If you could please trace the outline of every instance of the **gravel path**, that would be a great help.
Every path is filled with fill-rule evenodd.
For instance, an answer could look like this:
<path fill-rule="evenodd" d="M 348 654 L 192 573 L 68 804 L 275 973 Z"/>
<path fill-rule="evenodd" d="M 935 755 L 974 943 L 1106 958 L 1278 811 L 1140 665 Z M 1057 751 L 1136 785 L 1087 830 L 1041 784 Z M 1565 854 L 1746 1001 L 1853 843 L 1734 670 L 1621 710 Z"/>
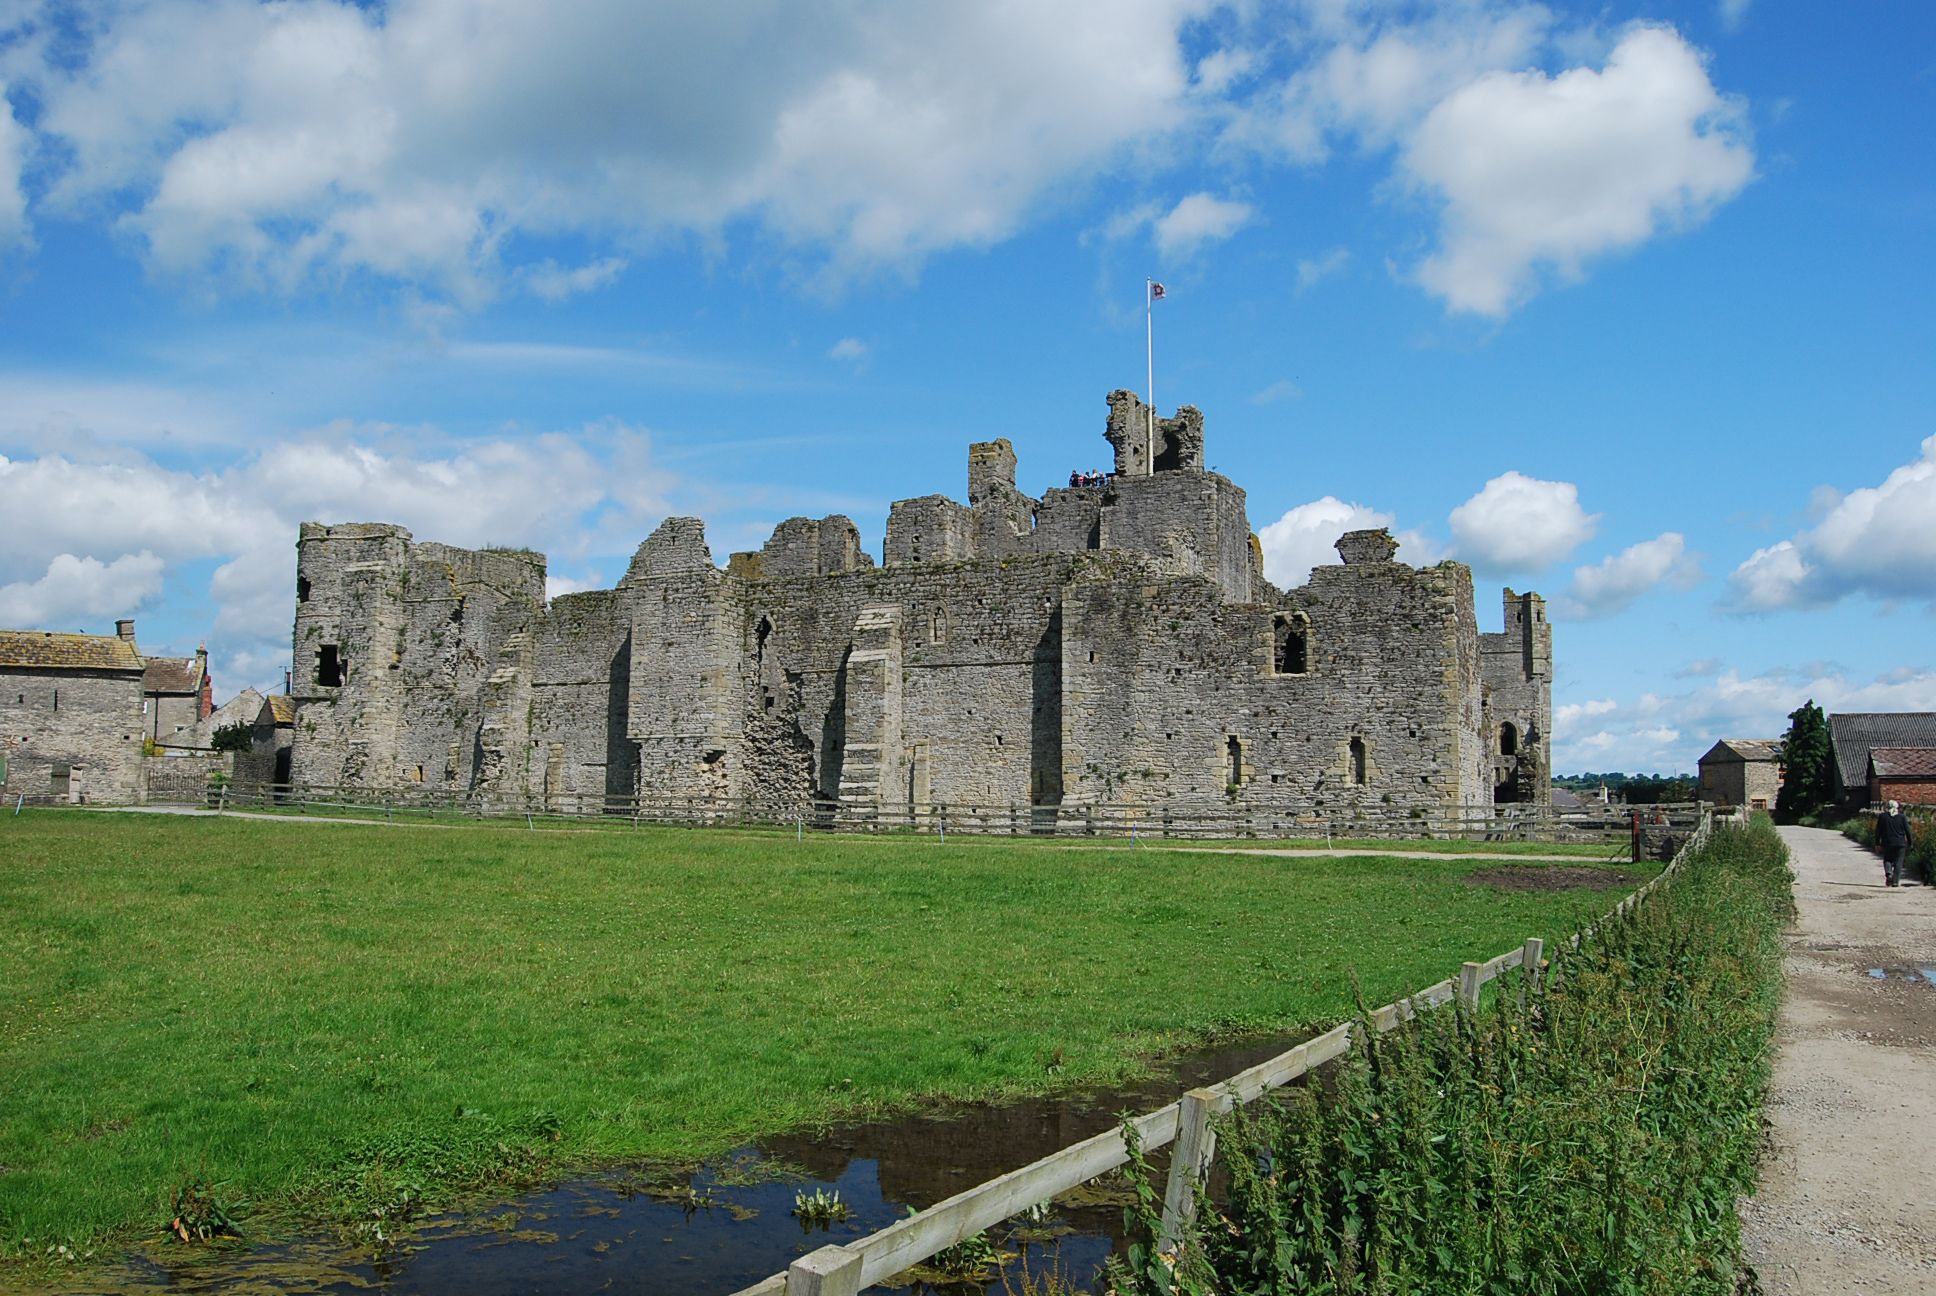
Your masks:
<path fill-rule="evenodd" d="M 1912 884 L 1886 889 L 1879 859 L 1835 833 L 1784 826 L 1796 873 L 1798 918 L 1788 937 L 1787 987 L 1780 1015 L 1769 1115 L 1769 1151 L 1758 1195 L 1742 1206 L 1746 1247 L 1768 1296 L 1855 1292 L 1924 1296 L 1936 1290 L 1936 889 Z"/>

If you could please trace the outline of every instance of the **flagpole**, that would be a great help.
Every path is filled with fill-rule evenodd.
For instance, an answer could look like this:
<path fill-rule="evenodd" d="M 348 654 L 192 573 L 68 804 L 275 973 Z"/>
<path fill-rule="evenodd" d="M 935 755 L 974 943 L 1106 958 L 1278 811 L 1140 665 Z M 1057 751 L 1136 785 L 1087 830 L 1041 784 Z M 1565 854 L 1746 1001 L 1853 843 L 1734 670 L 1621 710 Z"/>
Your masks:
<path fill-rule="evenodd" d="M 1153 383 L 1153 280 L 1146 277 L 1146 372 L 1148 400 L 1146 426 L 1146 475 L 1153 475 L 1153 429 L 1155 406 Z"/>

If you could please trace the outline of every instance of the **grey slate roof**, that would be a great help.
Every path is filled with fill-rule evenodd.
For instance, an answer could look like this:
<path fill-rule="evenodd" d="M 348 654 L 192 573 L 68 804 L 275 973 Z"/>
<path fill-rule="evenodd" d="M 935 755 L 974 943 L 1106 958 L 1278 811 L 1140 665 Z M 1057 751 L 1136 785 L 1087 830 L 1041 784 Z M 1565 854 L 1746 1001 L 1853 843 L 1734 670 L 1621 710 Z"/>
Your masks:
<path fill-rule="evenodd" d="M 1936 748 L 1936 712 L 1915 713 L 1850 713 L 1829 715 L 1828 721 L 1839 789 L 1866 789 L 1869 754 L 1872 748 Z"/>

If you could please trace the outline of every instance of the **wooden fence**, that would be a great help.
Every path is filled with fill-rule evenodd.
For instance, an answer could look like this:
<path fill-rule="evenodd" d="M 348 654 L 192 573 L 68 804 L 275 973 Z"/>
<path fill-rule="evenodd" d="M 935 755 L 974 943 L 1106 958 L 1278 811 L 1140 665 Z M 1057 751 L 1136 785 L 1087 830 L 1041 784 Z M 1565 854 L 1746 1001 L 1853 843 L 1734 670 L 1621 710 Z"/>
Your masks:
<path fill-rule="evenodd" d="M 1105 1132 L 959 1194 L 860 1240 L 824 1247 L 798 1259 L 787 1270 L 741 1290 L 734 1296 L 850 1296 L 1026 1209 L 1126 1164 L 1129 1154 L 1120 1129 Z M 1175 1102 L 1131 1120 L 1144 1149 L 1174 1144 L 1161 1224 L 1163 1244 L 1173 1244 L 1187 1223 L 1216 1147 L 1211 1119 L 1288 1083 L 1351 1050 L 1359 1027 L 1346 1023 L 1215 1085 L 1191 1090 Z M 1460 973 L 1374 1011 L 1368 1021 L 1380 1033 L 1389 1032 L 1423 1012 L 1455 1000 L 1476 1007 L 1484 985 L 1513 970 L 1521 973 L 1523 990 L 1537 987 L 1541 974 L 1542 940 L 1534 938 L 1485 962 L 1465 962 Z M 1705 815 L 1662 873 L 1621 901 L 1602 922 L 1631 910 L 1660 886 L 1712 833 L 1712 817 Z M 1589 927 L 1570 938 L 1575 949 L 1596 930 Z"/>
<path fill-rule="evenodd" d="M 1628 836 L 1638 811 L 1646 831 L 1684 836 L 1700 818 L 1700 804 L 1633 807 L 1611 806 L 1562 815 L 1545 806 L 1511 805 L 1400 812 L 1384 807 L 1295 808 L 1208 804 L 1162 807 L 1113 803 L 1049 806 L 1001 804 L 865 805 L 832 801 L 782 802 L 750 799 L 685 797 L 478 799 L 432 787 L 388 789 L 270 785 L 238 781 L 223 789 L 211 789 L 208 805 L 228 809 L 254 808 L 392 818 L 489 818 L 641 824 L 788 827 L 798 831 L 1036 836 L 1181 840 L 1455 840 L 1581 842 Z"/>

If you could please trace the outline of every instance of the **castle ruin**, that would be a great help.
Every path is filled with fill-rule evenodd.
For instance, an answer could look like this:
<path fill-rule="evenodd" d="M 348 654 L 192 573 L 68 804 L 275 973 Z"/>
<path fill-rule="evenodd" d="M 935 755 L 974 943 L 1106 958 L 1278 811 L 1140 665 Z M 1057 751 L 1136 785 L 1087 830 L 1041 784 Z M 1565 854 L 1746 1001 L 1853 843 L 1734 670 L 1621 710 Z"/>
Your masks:
<path fill-rule="evenodd" d="M 726 798 L 824 816 L 876 819 L 937 806 L 1032 807 L 1035 822 L 1098 803 L 1173 811 L 1238 805 L 1302 815 L 1375 808 L 1400 814 L 1549 800 L 1551 633 L 1539 595 L 1505 590 L 1503 633 L 1478 632 L 1470 570 L 1457 562 L 1408 567 L 1386 531 L 1352 531 L 1337 542 L 1343 564 L 1317 567 L 1303 586 L 1282 591 L 1266 580 L 1240 487 L 1204 467 L 1203 416 L 1191 406 L 1157 419 L 1134 393 L 1108 397 L 1115 472 L 1103 484 L 1050 489 L 1039 500 L 1017 490 L 1015 451 L 1004 438 L 970 446 L 966 504 L 938 494 L 893 504 L 878 567 L 848 517 L 786 520 L 761 549 L 716 565 L 698 519 L 670 517 L 640 546 L 616 589 L 545 598 L 545 560 L 540 554 L 418 543 L 400 526 L 303 524 L 298 545 L 292 782 L 385 791 L 433 787 L 482 805 L 591 810 L 635 799 Z"/>

